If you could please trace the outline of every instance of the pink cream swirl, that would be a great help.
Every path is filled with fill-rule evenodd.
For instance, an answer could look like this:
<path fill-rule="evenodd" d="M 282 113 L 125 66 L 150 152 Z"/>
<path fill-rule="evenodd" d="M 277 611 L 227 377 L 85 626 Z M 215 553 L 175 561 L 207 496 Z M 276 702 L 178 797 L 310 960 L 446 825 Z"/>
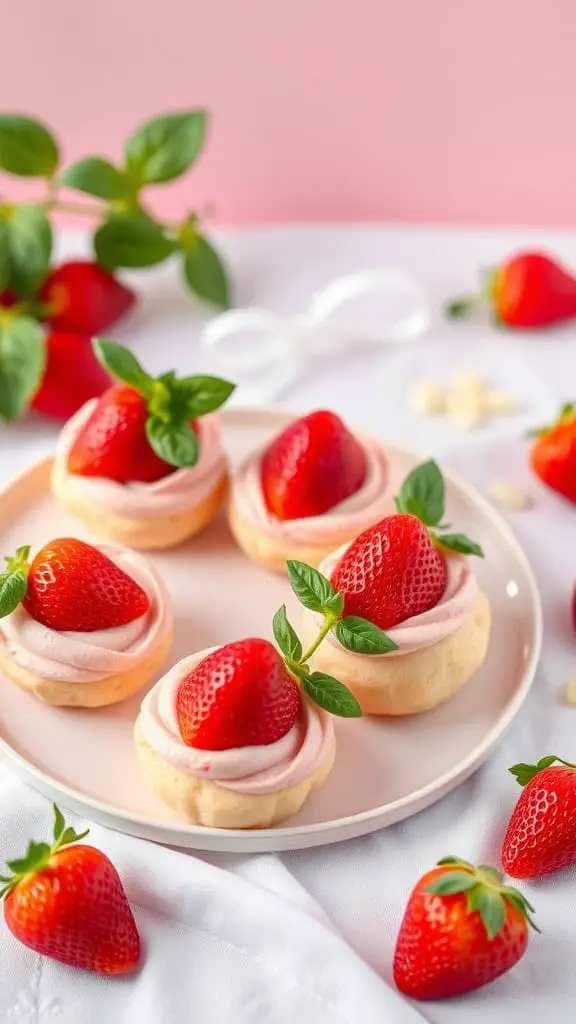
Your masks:
<path fill-rule="evenodd" d="M 227 462 L 222 441 L 218 416 L 214 414 L 203 416 L 199 423 L 200 457 L 195 467 L 178 469 L 162 479 L 153 483 L 136 482 L 124 484 L 105 478 L 89 477 L 73 474 L 68 471 L 68 455 L 73 443 L 94 409 L 97 400 L 92 400 L 84 405 L 63 427 L 58 441 L 55 455 L 54 472 L 59 479 L 66 479 L 66 485 L 72 497 L 90 501 L 115 515 L 128 518 L 132 517 L 153 519 L 183 512 L 200 504 L 212 494 L 227 470 Z"/>
<path fill-rule="evenodd" d="M 362 435 L 358 438 L 364 449 L 367 462 L 367 473 L 365 482 L 357 492 L 322 515 L 300 519 L 281 521 L 268 512 L 263 496 L 260 477 L 261 462 L 266 445 L 259 448 L 250 455 L 234 473 L 232 483 L 232 497 L 240 516 L 258 530 L 270 536 L 300 543 L 337 544 L 345 537 L 357 535 L 393 510 L 392 496 L 389 491 L 390 467 L 388 457 L 383 446 L 377 439 Z"/>
<path fill-rule="evenodd" d="M 433 608 L 412 617 L 385 631 L 398 646 L 398 650 L 384 655 L 370 655 L 370 659 L 383 657 L 389 659 L 431 646 L 452 635 L 461 627 L 474 610 L 478 594 L 478 585 L 476 577 L 465 557 L 457 554 L 448 554 L 446 558 L 448 574 L 446 589 L 442 598 Z M 319 571 L 330 579 L 338 563 L 349 546 L 347 543 L 327 557 L 319 567 Z M 343 650 L 342 646 L 331 631 L 325 641 Z"/>
<path fill-rule="evenodd" d="M 123 626 L 90 632 L 56 631 L 33 619 L 22 605 L 0 623 L 0 640 L 13 661 L 24 670 L 44 679 L 79 684 L 99 681 L 111 676 L 129 671 L 144 660 L 172 629 L 171 602 L 164 585 L 149 562 L 143 556 L 114 545 L 99 545 L 97 549 L 107 556 L 121 569 L 141 586 L 151 602 L 147 614 Z"/>
<path fill-rule="evenodd" d="M 145 741 L 159 756 L 185 774 L 193 775 L 213 781 L 224 788 L 247 794 L 268 794 L 286 789 L 310 778 L 328 754 L 334 742 L 334 731 L 331 717 L 303 696 L 301 718 L 283 738 L 271 744 L 214 751 L 192 748 L 183 742 L 178 725 L 176 709 L 176 697 L 181 681 L 207 656 L 217 648 L 210 648 L 180 660 L 149 692 L 142 702 L 140 722 Z"/>

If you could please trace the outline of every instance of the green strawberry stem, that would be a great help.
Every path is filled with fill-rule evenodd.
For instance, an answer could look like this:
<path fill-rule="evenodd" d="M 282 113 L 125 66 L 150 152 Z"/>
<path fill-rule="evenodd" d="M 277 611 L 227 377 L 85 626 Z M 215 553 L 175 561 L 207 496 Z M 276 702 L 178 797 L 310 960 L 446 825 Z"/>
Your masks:
<path fill-rule="evenodd" d="M 448 317 L 453 319 L 467 316 L 477 308 L 488 303 L 494 304 L 495 291 L 499 270 L 490 268 L 482 272 L 482 286 L 481 290 L 475 293 L 468 294 L 449 301 L 445 306 L 445 312 Z"/>
<path fill-rule="evenodd" d="M 178 378 L 173 370 L 154 378 L 147 373 L 132 352 L 116 343 L 96 338 L 93 343 L 95 356 L 111 375 L 136 390 L 146 401 L 149 415 L 146 424 L 147 439 L 155 454 L 165 462 L 177 468 L 196 466 L 200 451 L 200 443 L 192 422 L 222 406 L 234 391 L 235 385 L 221 378 L 205 375 Z"/>
<path fill-rule="evenodd" d="M 17 549 L 15 556 L 5 557 L 7 568 L 0 576 L 0 618 L 4 618 L 15 610 L 25 597 L 27 590 L 27 578 L 30 567 L 29 557 L 30 553 L 30 546 L 24 546 Z"/>
<path fill-rule="evenodd" d="M 576 416 L 576 402 L 565 402 L 562 406 L 556 420 L 551 424 L 546 425 L 534 428 L 527 432 L 526 436 L 528 439 L 547 435 L 556 429 L 559 425 L 572 421 Z"/>
<path fill-rule="evenodd" d="M 47 867 L 52 856 L 62 848 L 81 841 L 89 834 L 89 830 L 79 834 L 71 827 L 67 827 L 63 816 L 59 808 L 54 804 L 54 818 L 53 839 L 52 844 L 30 841 L 27 852 L 23 858 L 6 862 L 11 875 L 7 876 L 0 876 L 0 883 L 3 887 L 0 891 L 0 899 L 7 895 L 11 890 L 29 874 L 37 873 Z"/>
<path fill-rule="evenodd" d="M 426 887 L 426 892 L 443 897 L 466 893 L 468 914 L 479 913 L 490 942 L 500 933 L 506 922 L 506 903 L 514 906 L 523 916 L 531 928 L 538 932 L 539 930 L 531 915 L 535 912 L 533 907 L 519 890 L 504 884 L 503 875 L 493 867 L 486 865 L 475 866 L 460 858 L 449 856 L 438 861 L 438 866 L 449 866 L 453 869 L 442 874 Z"/>
<path fill-rule="evenodd" d="M 445 511 L 445 482 L 438 464 L 432 459 L 413 469 L 405 479 L 395 500 L 396 509 L 401 514 L 413 515 L 426 526 L 434 544 L 442 551 L 453 551 L 463 554 L 484 557 L 482 548 L 464 534 L 451 532 L 449 524 L 443 522 Z"/>
<path fill-rule="evenodd" d="M 546 755 L 535 764 L 519 763 L 511 767 L 509 771 L 516 779 L 520 786 L 524 787 L 538 774 L 552 765 L 558 763 L 572 769 L 576 769 L 576 764 L 571 763 L 555 755 Z"/>

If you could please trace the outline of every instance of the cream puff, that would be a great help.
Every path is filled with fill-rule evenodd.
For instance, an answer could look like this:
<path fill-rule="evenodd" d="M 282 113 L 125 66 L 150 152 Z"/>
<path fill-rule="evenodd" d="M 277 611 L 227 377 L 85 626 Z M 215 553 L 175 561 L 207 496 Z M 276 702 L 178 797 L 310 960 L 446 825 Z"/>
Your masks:
<path fill-rule="evenodd" d="M 29 548 L 20 548 L 0 579 L 0 669 L 15 683 L 49 705 L 95 708 L 122 701 L 143 688 L 162 667 L 168 655 L 172 640 L 173 622 L 170 599 L 160 578 L 144 556 L 112 545 L 93 546 L 74 538 L 62 538 L 45 545 L 29 564 Z"/>
<path fill-rule="evenodd" d="M 444 514 L 444 484 L 436 463 L 430 462 L 414 471 L 403 486 L 398 502 L 400 512 L 371 527 L 351 543 L 331 554 L 318 569 L 340 596 L 340 608 L 331 625 L 325 643 L 312 654 L 311 666 L 317 671 L 335 676 L 348 686 L 366 714 L 402 716 L 429 710 L 451 697 L 474 675 L 486 657 L 490 633 L 490 604 L 475 575 L 467 555 L 483 555 L 479 546 L 461 534 L 447 533 L 441 524 Z M 317 610 L 305 610 L 301 628 L 302 643 L 307 646 L 316 634 L 323 618 Z M 426 524 L 413 513 L 418 509 Z"/>
<path fill-rule="evenodd" d="M 273 440 L 251 454 L 233 475 L 228 513 L 231 530 L 240 547 L 254 560 L 272 570 L 286 572 L 286 560 L 293 559 L 315 566 L 330 552 L 357 535 L 392 509 L 392 497 L 389 490 L 389 461 L 383 445 L 374 438 L 353 435 L 338 416 L 328 411 L 318 411 L 293 422 Z"/>
<path fill-rule="evenodd" d="M 63 429 L 57 445 L 52 474 L 52 486 L 55 498 L 93 531 L 116 542 L 140 549 L 169 548 L 199 532 L 211 521 L 228 492 L 228 469 L 217 416 L 209 415 L 226 401 L 234 386 L 215 377 L 190 377 L 178 380 L 172 372 L 153 380 L 129 352 L 110 342 L 95 341 L 95 352 L 109 371 L 122 382 L 82 407 Z"/>

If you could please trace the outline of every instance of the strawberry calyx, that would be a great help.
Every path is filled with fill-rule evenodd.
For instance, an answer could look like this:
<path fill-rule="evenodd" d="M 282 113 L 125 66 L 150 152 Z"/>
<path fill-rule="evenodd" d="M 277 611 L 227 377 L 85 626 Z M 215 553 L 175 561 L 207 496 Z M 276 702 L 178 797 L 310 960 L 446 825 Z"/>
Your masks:
<path fill-rule="evenodd" d="M 12 874 L 8 876 L 0 876 L 0 900 L 4 897 L 27 876 L 41 871 L 48 866 L 52 857 L 60 850 L 65 847 L 81 841 L 89 834 L 89 829 L 82 833 L 78 833 L 71 827 L 67 826 L 63 815 L 58 806 L 54 803 L 54 816 L 53 839 L 52 843 L 38 843 L 30 840 L 26 855 L 22 858 L 8 861 L 7 866 Z"/>
<path fill-rule="evenodd" d="M 556 420 L 551 424 L 540 426 L 529 431 L 526 435 L 527 438 L 533 438 L 545 436 L 550 434 L 560 426 L 562 426 L 576 419 L 576 402 L 565 402 L 562 406 Z"/>
<path fill-rule="evenodd" d="M 405 479 L 395 500 L 396 509 L 401 514 L 412 515 L 419 519 L 426 527 L 434 544 L 441 550 L 446 549 L 462 554 L 484 557 L 482 547 L 462 533 L 445 532 L 451 529 L 450 524 L 442 522 L 445 512 L 445 484 L 443 476 L 437 463 L 432 459 L 413 469 Z"/>
<path fill-rule="evenodd" d="M 445 872 L 427 886 L 425 892 L 440 896 L 447 896 L 466 893 L 467 909 L 468 914 L 479 913 L 489 941 L 493 940 L 501 931 L 506 921 L 506 902 L 520 912 L 530 927 L 538 932 L 539 930 L 531 915 L 535 912 L 533 907 L 519 890 L 506 885 L 502 874 L 493 867 L 486 865 L 475 866 L 459 857 L 449 856 L 438 861 L 438 866 L 449 866 L 452 870 Z"/>
<path fill-rule="evenodd" d="M 28 584 L 28 574 L 30 567 L 30 546 L 23 546 L 18 548 L 14 556 L 4 557 L 8 567 L 0 576 L 0 618 L 4 618 L 15 610 L 22 601 L 26 595 Z"/>
<path fill-rule="evenodd" d="M 482 287 L 478 292 L 460 296 L 445 304 L 445 313 L 449 319 L 457 319 L 466 317 L 479 307 L 489 303 L 494 308 L 494 316 L 497 322 L 501 323 L 500 319 L 496 310 L 496 302 L 501 273 L 500 268 L 487 268 L 481 272 Z"/>
<path fill-rule="evenodd" d="M 111 375 L 134 389 L 146 400 L 148 412 L 146 427 L 147 440 L 157 456 L 170 465 L 178 468 L 195 466 L 199 458 L 200 442 L 191 422 L 222 406 L 234 391 L 235 385 L 223 379 L 208 375 L 200 375 L 178 378 L 173 370 L 154 378 L 146 372 L 132 352 L 113 342 L 95 338 L 93 345 L 96 357 Z"/>
<path fill-rule="evenodd" d="M 523 763 L 519 763 L 511 767 L 509 771 L 516 779 L 520 786 L 524 787 L 538 774 L 542 771 L 557 763 L 572 769 L 576 769 L 576 764 L 564 760 L 556 755 L 546 755 L 535 764 Z"/>

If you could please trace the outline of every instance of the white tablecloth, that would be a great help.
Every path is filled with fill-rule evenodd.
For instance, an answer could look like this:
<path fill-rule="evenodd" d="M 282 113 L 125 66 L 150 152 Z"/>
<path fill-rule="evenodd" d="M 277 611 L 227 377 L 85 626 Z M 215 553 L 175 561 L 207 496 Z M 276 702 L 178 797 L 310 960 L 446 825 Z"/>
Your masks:
<path fill-rule="evenodd" d="M 470 781 L 429 810 L 399 825 L 363 839 L 331 847 L 277 856 L 209 856 L 198 859 L 94 828 L 93 839 L 112 854 L 125 877 L 148 948 L 147 967 L 136 982 L 104 982 L 39 960 L 16 945 L 0 924 L 0 1020 L 94 1024 L 107 1016 L 119 1024 L 197 1021 L 201 1024 L 254 1024 L 289 1021 L 411 1024 L 421 1020 L 449 1024 L 472 1024 L 489 1019 L 514 1024 L 573 1021 L 576 979 L 573 967 L 575 898 L 571 871 L 525 889 L 536 906 L 543 935 L 534 938 L 527 956 L 514 972 L 477 994 L 448 1003 L 408 1007 L 390 987 L 392 947 L 407 894 L 419 874 L 448 852 L 484 862 L 496 858 L 502 825 L 518 792 L 506 769 L 510 764 L 552 752 L 571 758 L 576 712 L 561 705 L 561 685 L 576 672 L 575 641 L 570 627 L 569 596 L 576 574 L 575 511 L 541 488 L 529 474 L 522 434 L 528 426 L 551 419 L 561 401 L 575 397 L 576 328 L 528 336 L 498 331 L 483 321 L 452 326 L 437 316 L 425 340 L 314 365 L 285 398 L 299 411 L 329 405 L 360 426 L 404 442 L 436 456 L 484 489 L 495 475 L 514 481 L 534 495 L 535 509 L 507 517 L 530 557 L 544 598 L 545 648 L 532 694 L 499 750 Z M 564 233 L 482 232 L 336 227 L 273 229 L 226 235 L 224 241 L 233 265 L 240 303 L 257 303 L 285 313 L 301 313 L 313 291 L 340 273 L 375 266 L 399 266 L 418 277 L 437 309 L 446 297 L 471 289 L 477 271 L 518 247 L 547 245 L 576 267 L 576 242 Z M 447 421 L 418 421 L 407 412 L 406 391 L 411 378 L 428 375 L 441 380 L 456 368 L 471 369 L 524 400 L 523 415 L 496 420 L 472 436 L 459 435 Z M 168 269 L 148 276 L 142 308 L 130 327 L 115 335 L 132 339 L 143 359 L 153 367 L 200 365 L 196 341 L 202 319 L 179 291 L 174 273 Z M 19 852 L 24 834 L 39 834 L 49 819 L 49 805 L 0 769 L 0 858 Z M 16 428 L 0 427 L 0 482 L 52 446 L 55 431 L 33 419 Z"/>

